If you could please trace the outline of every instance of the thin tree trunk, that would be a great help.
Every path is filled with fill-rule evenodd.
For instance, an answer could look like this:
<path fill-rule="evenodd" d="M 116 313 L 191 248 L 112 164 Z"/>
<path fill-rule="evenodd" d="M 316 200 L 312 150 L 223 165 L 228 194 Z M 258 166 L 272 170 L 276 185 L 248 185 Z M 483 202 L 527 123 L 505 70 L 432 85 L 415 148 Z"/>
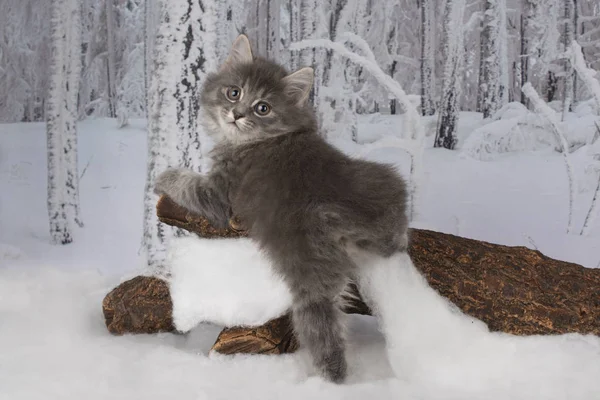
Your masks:
<path fill-rule="evenodd" d="M 390 100 L 390 114 L 392 115 L 396 115 L 397 113 L 397 98 L 396 100 L 395 98 Z M 397 61 L 395 59 L 391 64 L 390 73 L 390 75 L 393 79 L 395 74 L 397 65 Z"/>
<path fill-rule="evenodd" d="M 481 101 L 481 105 L 484 118 L 489 118 L 497 111 L 500 98 L 499 90 L 500 68 L 500 63 L 498 55 L 499 43 L 499 12 L 498 5 L 495 0 L 485 0 L 484 23 L 482 34 L 482 43 L 481 47 L 482 51 L 482 82 L 480 82 Z"/>
<path fill-rule="evenodd" d="M 256 39 L 255 48 L 255 55 L 259 55 L 264 57 L 268 57 L 268 47 L 269 35 L 268 31 L 269 19 L 269 0 L 256 0 L 256 24 L 255 28 L 256 30 L 255 35 Z"/>
<path fill-rule="evenodd" d="M 528 50 L 528 42 L 527 32 L 529 9 L 529 1 L 526 0 L 524 3 L 524 7 L 520 19 L 520 81 L 519 90 L 528 80 L 529 59 Z M 528 105 L 528 99 L 522 91 L 520 93 L 520 102 L 527 107 Z"/>
<path fill-rule="evenodd" d="M 579 16 L 578 5 L 577 0 L 573 0 L 573 40 L 577 42 L 579 35 L 578 36 L 579 27 Z M 577 93 L 578 89 L 577 85 L 578 81 L 578 77 L 577 74 L 573 73 L 573 84 L 572 95 L 573 93 L 572 102 L 576 103 L 578 98 Z"/>
<path fill-rule="evenodd" d="M 267 57 L 280 63 L 281 53 L 280 19 L 281 7 L 281 0 L 266 0 L 267 2 L 268 15 L 267 22 L 268 22 L 267 29 Z"/>
<path fill-rule="evenodd" d="M 571 110 L 573 99 L 573 92 L 574 86 L 573 82 L 575 74 L 572 66 L 568 59 L 564 61 L 565 72 L 563 103 L 562 119 L 564 120 L 567 113 Z M 565 52 L 570 46 L 574 39 L 574 26 L 573 22 L 574 10 L 574 4 L 573 0 L 564 0 L 564 46 Z"/>
<path fill-rule="evenodd" d="M 556 93 L 558 89 L 558 78 L 557 78 L 555 73 L 551 71 L 548 71 L 547 75 L 546 102 L 550 102 L 554 100 L 556 96 Z"/>
<path fill-rule="evenodd" d="M 159 12 L 158 7 L 158 0 L 145 0 L 144 5 L 144 56 L 145 95 L 146 109 L 147 118 L 150 118 L 150 108 L 151 110 L 149 91 L 151 86 L 151 82 L 153 69 L 154 46 L 156 35 L 157 24 Z"/>
<path fill-rule="evenodd" d="M 421 112 L 423 116 L 433 115 L 435 112 L 432 89 L 433 83 L 433 76 L 434 60 L 432 40 L 432 27 L 431 23 L 432 17 L 432 13 L 431 0 L 420 0 L 421 28 L 421 66 L 420 70 L 421 74 Z"/>
<path fill-rule="evenodd" d="M 445 17 L 444 21 L 445 49 L 444 55 L 445 59 L 444 76 L 440 107 L 434 147 L 443 147 L 447 149 L 454 149 L 457 142 L 456 133 L 460 109 L 459 102 L 461 91 L 461 86 L 460 81 L 462 65 L 464 58 L 462 53 L 464 50 L 462 25 L 454 22 L 462 19 L 464 15 L 465 5 L 464 0 L 458 0 L 446 3 Z"/>
<path fill-rule="evenodd" d="M 484 47 L 486 46 L 487 38 L 487 33 L 484 29 L 484 21 L 481 17 L 480 24 L 479 47 L 479 58 L 478 83 L 477 91 L 476 110 L 478 112 L 483 112 L 483 99 L 484 95 L 483 91 L 485 82 L 484 81 L 484 72 L 485 68 L 484 63 L 485 59 L 484 56 L 485 52 Z"/>
<path fill-rule="evenodd" d="M 107 43 L 107 75 L 108 91 L 109 117 L 113 118 L 116 117 L 116 63 L 115 59 L 116 55 L 115 43 L 114 6 L 113 0 L 105 0 L 106 10 Z"/>
<path fill-rule="evenodd" d="M 68 112 L 72 121 L 73 128 L 67 131 L 65 147 L 70 150 L 65 152 L 65 157 L 67 165 L 67 178 L 66 182 L 67 196 L 73 217 L 74 222 L 80 227 L 84 227 L 80 212 L 79 183 L 78 164 L 78 138 L 76 126 L 78 111 L 78 99 L 79 85 L 81 78 L 82 63 L 81 42 L 82 38 L 81 13 L 81 4 L 79 0 L 71 0 L 68 49 L 69 53 L 69 61 L 67 76 L 68 89 L 67 96 L 67 102 Z"/>
<path fill-rule="evenodd" d="M 50 67 L 51 74 L 47 118 L 48 182 L 48 207 L 51 241 L 56 244 L 67 244 L 73 242 L 72 222 L 80 222 L 78 217 L 79 205 L 77 163 L 77 134 L 76 130 L 77 100 L 79 81 L 81 48 L 80 23 L 80 3 L 76 0 L 54 0 L 52 6 L 51 34 L 52 56 Z"/>

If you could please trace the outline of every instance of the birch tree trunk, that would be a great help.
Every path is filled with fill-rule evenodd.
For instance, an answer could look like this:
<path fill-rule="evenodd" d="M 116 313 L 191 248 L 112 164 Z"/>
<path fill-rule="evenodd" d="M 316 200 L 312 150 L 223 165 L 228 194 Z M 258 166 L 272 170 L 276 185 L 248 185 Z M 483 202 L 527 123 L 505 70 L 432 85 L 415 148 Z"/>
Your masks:
<path fill-rule="evenodd" d="M 301 17 L 300 10 L 301 0 L 288 0 L 289 36 L 289 43 L 293 43 L 297 42 L 301 40 Z M 294 70 L 298 69 L 300 56 L 299 52 L 290 52 L 289 57 L 289 69 L 293 71 Z"/>
<path fill-rule="evenodd" d="M 146 113 L 149 119 L 151 106 L 150 102 L 149 89 L 150 89 L 154 63 L 153 63 L 155 39 L 157 32 L 157 25 L 159 14 L 159 4 L 158 0 L 145 0 L 144 7 L 144 67 L 145 89 Z"/>
<path fill-rule="evenodd" d="M 482 35 L 482 43 L 481 48 L 482 52 L 481 57 L 482 74 L 479 89 L 481 100 L 481 105 L 484 118 L 490 118 L 499 108 L 500 95 L 499 91 L 500 87 L 499 83 L 500 77 L 499 43 L 500 23 L 499 18 L 500 12 L 498 2 L 499 0 L 485 0 L 484 19 Z"/>
<path fill-rule="evenodd" d="M 267 23 L 268 21 L 267 30 L 267 45 L 266 49 L 267 57 L 278 62 L 282 62 L 281 57 L 281 43 L 280 26 L 281 0 L 266 0 L 268 13 Z"/>
<path fill-rule="evenodd" d="M 564 60 L 565 71 L 563 101 L 563 106 L 562 119 L 564 120 L 568 112 L 571 111 L 573 100 L 574 82 L 575 76 L 573 68 L 569 60 Z M 574 32 L 574 0 L 564 0 L 564 32 L 563 41 L 565 51 L 570 47 L 575 37 Z"/>
<path fill-rule="evenodd" d="M 433 51 L 432 7 L 431 0 L 421 0 L 420 4 L 421 26 L 421 63 L 420 67 L 421 79 L 421 112 L 423 116 L 433 115 L 435 112 L 435 106 L 433 98 L 433 90 L 434 78 L 433 74 L 435 62 Z"/>
<path fill-rule="evenodd" d="M 105 3 L 107 38 L 107 88 L 109 111 L 109 117 L 116 117 L 116 104 L 117 100 L 116 91 L 116 63 L 115 58 L 116 56 L 115 51 L 115 34 L 114 11 L 114 5 L 113 0 L 106 0 Z"/>
<path fill-rule="evenodd" d="M 579 37 L 579 13 L 577 0 L 572 0 L 573 4 L 573 41 L 577 41 Z M 578 77 L 576 73 L 573 73 L 573 91 L 572 89 L 573 95 L 572 102 L 576 104 L 578 97 L 578 89 L 577 85 Z"/>
<path fill-rule="evenodd" d="M 79 205 L 77 155 L 77 133 L 76 129 L 77 101 L 81 67 L 81 35 L 80 2 L 76 0 L 54 0 L 52 4 L 51 31 L 52 53 L 50 69 L 51 76 L 48 100 L 47 123 L 48 179 L 48 207 L 51 241 L 56 244 L 67 244 L 73 242 L 72 223 L 82 224 L 79 217 Z"/>
<path fill-rule="evenodd" d="M 65 152 L 67 164 L 67 179 L 66 183 L 67 191 L 67 196 L 73 215 L 74 221 L 79 227 L 83 227 L 83 222 L 80 213 L 79 184 L 78 161 L 78 137 L 76 127 L 76 122 L 78 118 L 78 95 L 81 77 L 82 67 L 82 29 L 81 20 L 82 12 L 80 0 L 70 0 L 70 20 L 69 28 L 70 36 L 68 45 L 69 53 L 69 62 L 67 75 L 68 91 L 67 97 L 69 113 L 73 121 L 73 129 L 69 131 L 66 137 L 66 144 L 70 150 Z"/>
<path fill-rule="evenodd" d="M 200 172 L 203 167 L 201 140 L 202 128 L 199 124 L 200 96 L 201 87 L 208 71 L 217 69 L 217 56 L 215 48 L 217 15 L 215 1 L 197 0 L 187 0 L 176 4 L 166 3 L 160 7 L 161 17 L 155 44 L 154 69 L 150 92 L 152 106 L 149 123 L 147 180 L 144 201 L 144 242 L 149 268 L 161 273 L 165 257 L 165 246 L 170 238 L 180 232 L 160 225 L 156 217 L 155 206 L 157 198 L 153 191 L 153 182 L 157 175 L 169 167 L 181 166 Z"/>
<path fill-rule="evenodd" d="M 255 17 L 253 22 L 253 26 L 255 41 L 251 41 L 253 48 L 253 54 L 267 57 L 268 53 L 267 47 L 268 39 L 269 3 L 268 5 L 269 0 L 255 0 Z"/>
<path fill-rule="evenodd" d="M 529 57 L 528 52 L 529 50 L 527 33 L 528 29 L 527 28 L 530 16 L 530 1 L 524 0 L 522 11 L 520 18 L 520 82 L 519 89 L 528 81 Z M 528 100 L 524 93 L 520 90 L 520 102 L 526 106 L 528 105 Z"/>
<path fill-rule="evenodd" d="M 508 103 L 509 99 L 509 84 L 510 86 L 509 70 L 510 64 L 508 58 L 508 43 L 507 20 L 507 15 L 506 0 L 496 0 L 498 13 L 498 63 L 499 72 L 498 89 L 498 99 L 496 107 L 496 110 Z"/>
<path fill-rule="evenodd" d="M 463 31 L 462 27 L 465 8 L 465 0 L 448 1 L 446 5 L 444 25 L 445 37 L 444 56 L 446 60 L 444 71 L 443 85 L 436 136 L 434 144 L 435 147 L 443 147 L 449 149 L 453 149 L 457 143 L 456 134 L 460 108 L 459 103 L 461 91 L 461 69 L 464 58 L 462 53 L 464 49 L 463 38 Z"/>

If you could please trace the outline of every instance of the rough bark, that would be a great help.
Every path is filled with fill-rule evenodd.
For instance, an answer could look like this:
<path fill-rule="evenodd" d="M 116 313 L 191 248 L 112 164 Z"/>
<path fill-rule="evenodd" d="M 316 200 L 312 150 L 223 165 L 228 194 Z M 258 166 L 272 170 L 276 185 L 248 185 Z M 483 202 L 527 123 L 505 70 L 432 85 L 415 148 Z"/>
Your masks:
<path fill-rule="evenodd" d="M 539 252 L 523 247 L 509 247 L 432 231 L 413 229 L 411 233 L 410 255 L 415 265 L 427 279 L 430 285 L 464 312 L 485 322 L 492 331 L 500 331 L 518 335 L 577 333 L 600 335 L 600 269 L 590 269 L 574 264 L 549 258 Z M 107 326 L 112 333 L 148 333 L 174 330 L 171 314 L 172 305 L 167 283 L 152 277 L 138 277 L 124 283 L 108 294 L 103 304 Z M 288 319 L 286 315 L 260 327 L 244 328 L 238 327 L 224 329 L 212 349 L 224 354 L 243 353 L 278 354 L 294 351 L 297 347 Z M 188 213 L 163 197 L 157 207 L 159 218 L 162 222 L 190 230 L 203 237 L 237 237 L 246 235 L 238 221 L 231 221 L 232 228 L 227 230 L 215 230 L 202 218 Z M 348 313 L 370 314 L 369 308 L 358 297 L 344 311 Z"/>
<path fill-rule="evenodd" d="M 164 280 L 149 276 L 138 276 L 121 284 L 107 294 L 103 301 L 102 306 L 107 328 L 112 334 L 121 335 L 127 333 L 153 333 L 174 331 L 172 315 L 172 303 L 168 285 Z"/>
<path fill-rule="evenodd" d="M 254 354 L 278 354 L 291 353 L 297 350 L 299 346 L 297 339 L 293 332 L 290 315 L 288 315 L 272 320 L 261 326 L 253 328 L 241 327 L 225 328 L 219 335 L 211 350 L 224 354 L 235 354 L 239 353 Z"/>

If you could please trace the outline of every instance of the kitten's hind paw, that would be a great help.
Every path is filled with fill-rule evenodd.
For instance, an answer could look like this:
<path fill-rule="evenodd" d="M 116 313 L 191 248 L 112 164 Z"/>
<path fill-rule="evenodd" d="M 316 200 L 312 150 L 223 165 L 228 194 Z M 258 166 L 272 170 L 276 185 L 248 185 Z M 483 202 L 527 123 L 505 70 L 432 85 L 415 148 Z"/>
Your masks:
<path fill-rule="evenodd" d="M 345 358 L 343 352 L 335 352 L 325 361 L 324 365 L 321 366 L 322 376 L 333 383 L 340 384 L 344 383 L 346 379 L 347 375 L 347 363 Z"/>

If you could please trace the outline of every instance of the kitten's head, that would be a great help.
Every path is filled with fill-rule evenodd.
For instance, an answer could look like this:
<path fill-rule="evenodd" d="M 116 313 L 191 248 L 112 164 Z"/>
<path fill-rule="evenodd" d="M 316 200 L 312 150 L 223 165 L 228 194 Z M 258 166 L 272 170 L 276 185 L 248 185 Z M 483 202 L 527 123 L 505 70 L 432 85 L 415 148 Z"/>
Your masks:
<path fill-rule="evenodd" d="M 226 141 L 232 143 L 242 143 L 299 131 L 312 130 L 315 126 L 314 112 L 308 101 L 309 94 L 313 81 L 313 68 L 303 68 L 291 74 L 281 66 L 269 60 L 253 57 L 247 36 L 240 35 L 235 41 L 227 59 L 217 72 L 209 75 L 204 85 L 201 100 L 204 115 L 203 122 L 209 133 L 218 141 Z"/>

